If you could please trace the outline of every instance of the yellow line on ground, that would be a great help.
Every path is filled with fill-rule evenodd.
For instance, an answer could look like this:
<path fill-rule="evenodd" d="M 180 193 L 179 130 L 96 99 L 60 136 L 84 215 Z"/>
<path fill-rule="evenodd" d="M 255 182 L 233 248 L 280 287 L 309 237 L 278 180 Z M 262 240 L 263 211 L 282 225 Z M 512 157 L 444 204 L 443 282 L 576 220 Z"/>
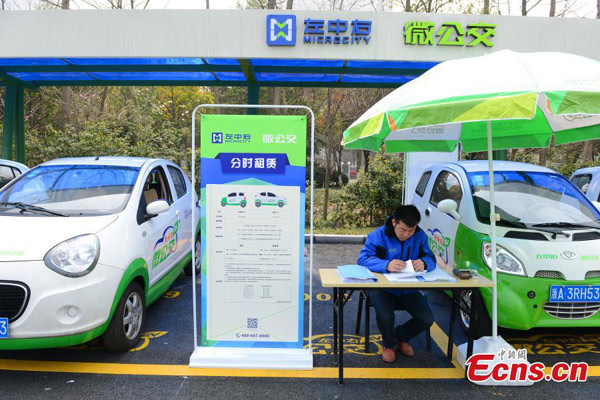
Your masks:
<path fill-rule="evenodd" d="M 283 370 L 258 370 L 191 368 L 185 365 L 126 364 L 110 363 L 60 362 L 0 359 L 0 370 L 41 372 L 78 373 L 125 375 L 180 376 L 229 377 L 285 378 L 338 378 L 338 368 L 316 368 L 311 371 Z M 344 368 L 344 378 L 353 379 L 463 379 L 463 374 L 455 368 Z"/>
<path fill-rule="evenodd" d="M 435 342 L 440 348 L 445 355 L 447 355 L 447 351 L 448 343 L 449 338 L 441 328 L 434 322 L 430 329 L 432 338 Z M 458 362 L 456 357 L 457 353 L 457 346 L 453 344 L 453 352 L 452 363 L 454 367 L 460 369 L 462 372 L 462 368 Z"/>

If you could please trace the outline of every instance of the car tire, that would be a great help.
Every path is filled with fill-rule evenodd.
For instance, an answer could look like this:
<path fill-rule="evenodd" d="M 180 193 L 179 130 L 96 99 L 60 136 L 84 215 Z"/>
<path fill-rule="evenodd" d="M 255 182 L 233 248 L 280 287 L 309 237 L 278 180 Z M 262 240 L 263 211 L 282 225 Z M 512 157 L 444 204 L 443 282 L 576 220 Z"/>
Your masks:
<path fill-rule="evenodd" d="M 485 336 L 491 335 L 492 327 L 491 329 L 492 323 L 487 310 L 480 294 L 479 290 L 463 290 L 460 294 L 464 301 L 466 303 L 471 305 L 471 307 L 475 307 L 474 326 L 473 335 L 475 339 Z M 468 314 L 461 310 L 460 309 L 458 318 L 461 329 L 466 336 L 469 332 L 470 319 Z"/>
<path fill-rule="evenodd" d="M 195 274 L 197 277 L 200 273 L 201 267 L 201 239 L 200 235 L 197 235 L 196 240 L 195 247 L 194 247 L 196 262 L 196 269 Z M 185 274 L 188 276 L 192 276 L 193 272 L 192 267 L 192 261 L 190 261 L 186 266 L 184 269 Z"/>
<path fill-rule="evenodd" d="M 226 206 L 226 202 L 221 202 L 221 206 L 224 207 Z"/>
<path fill-rule="evenodd" d="M 281 209 L 284 205 L 284 204 L 281 200 L 279 203 L 278 201 L 278 205 Z"/>
<path fill-rule="evenodd" d="M 146 314 L 145 299 L 145 294 L 137 282 L 132 282 L 127 288 L 120 299 L 114 314 L 108 327 L 103 336 L 103 340 L 105 348 L 110 351 L 126 351 L 131 349 L 137 345 L 141 336 Z"/>
<path fill-rule="evenodd" d="M 244 208 L 245 208 L 247 204 L 246 201 L 242 201 L 240 204 L 241 207 Z"/>
<path fill-rule="evenodd" d="M 261 203 L 262 202 L 259 201 L 255 202 L 255 206 L 258 207 L 262 206 L 261 205 Z"/>

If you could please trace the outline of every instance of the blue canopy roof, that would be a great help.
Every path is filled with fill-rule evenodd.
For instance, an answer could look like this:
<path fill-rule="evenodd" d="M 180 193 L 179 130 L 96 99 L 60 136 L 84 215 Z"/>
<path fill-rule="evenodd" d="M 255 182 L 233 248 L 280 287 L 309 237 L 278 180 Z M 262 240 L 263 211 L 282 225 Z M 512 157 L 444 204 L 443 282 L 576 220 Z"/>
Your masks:
<path fill-rule="evenodd" d="M 19 84 L 32 87 L 39 86 L 81 85 L 88 86 L 127 85 L 176 85 L 219 86 L 295 86 L 350 87 L 386 87 L 395 88 L 417 77 L 438 63 L 436 62 L 374 61 L 340 60 L 272 59 L 191 58 L 0 58 L 0 84 Z"/>

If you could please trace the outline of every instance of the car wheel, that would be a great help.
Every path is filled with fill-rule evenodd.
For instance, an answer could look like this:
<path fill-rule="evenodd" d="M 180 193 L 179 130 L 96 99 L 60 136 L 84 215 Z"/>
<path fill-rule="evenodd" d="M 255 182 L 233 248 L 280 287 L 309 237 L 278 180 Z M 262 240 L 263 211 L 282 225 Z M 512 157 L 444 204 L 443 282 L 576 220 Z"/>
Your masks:
<path fill-rule="evenodd" d="M 460 296 L 466 305 L 471 307 L 475 307 L 474 313 L 475 312 L 473 324 L 473 335 L 475 339 L 491 334 L 491 321 L 487 310 L 478 290 L 474 291 L 469 289 L 470 290 L 463 290 L 460 294 Z M 460 327 L 464 334 L 468 336 L 470 324 L 471 323 L 469 314 L 459 309 L 459 321 Z"/>
<path fill-rule="evenodd" d="M 281 209 L 284 205 L 284 204 L 281 200 L 279 203 L 278 201 L 278 205 Z"/>
<path fill-rule="evenodd" d="M 262 202 L 259 201 L 255 202 L 255 206 L 258 207 L 262 206 L 261 205 L 261 203 Z"/>
<path fill-rule="evenodd" d="M 107 350 L 114 351 L 126 351 L 136 346 L 139 341 L 141 335 L 146 313 L 144 292 L 136 282 L 132 282 L 127 288 L 120 300 L 110 323 L 103 337 L 104 346 Z"/>
<path fill-rule="evenodd" d="M 242 201 L 240 204 L 242 208 L 245 208 L 247 204 L 246 201 Z"/>
<path fill-rule="evenodd" d="M 225 207 L 226 206 L 226 202 L 222 201 L 221 204 L 222 207 Z"/>
<path fill-rule="evenodd" d="M 197 235 L 196 240 L 194 252 L 195 252 L 196 267 L 194 273 L 196 276 L 200 274 L 201 266 L 201 239 L 200 235 Z M 193 271 L 192 270 L 192 261 L 190 261 L 185 268 L 184 271 L 186 275 L 191 276 Z"/>

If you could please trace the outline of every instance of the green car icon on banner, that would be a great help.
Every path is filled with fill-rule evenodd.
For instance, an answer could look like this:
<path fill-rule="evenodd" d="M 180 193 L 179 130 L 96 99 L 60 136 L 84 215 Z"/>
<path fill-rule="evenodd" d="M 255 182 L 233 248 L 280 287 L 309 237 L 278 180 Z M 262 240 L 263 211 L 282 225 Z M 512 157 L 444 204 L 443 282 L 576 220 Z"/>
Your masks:
<path fill-rule="evenodd" d="M 267 206 L 277 206 L 281 208 L 287 204 L 287 200 L 284 196 L 279 196 L 271 192 L 261 192 L 257 194 L 256 193 L 254 202 L 256 207 L 261 207 L 262 205 Z"/>
<path fill-rule="evenodd" d="M 228 205 L 230 206 L 234 206 L 238 205 L 242 207 L 242 208 L 246 207 L 247 203 L 245 193 L 241 192 L 234 192 L 230 193 L 221 199 L 221 206 L 224 207 Z"/>

